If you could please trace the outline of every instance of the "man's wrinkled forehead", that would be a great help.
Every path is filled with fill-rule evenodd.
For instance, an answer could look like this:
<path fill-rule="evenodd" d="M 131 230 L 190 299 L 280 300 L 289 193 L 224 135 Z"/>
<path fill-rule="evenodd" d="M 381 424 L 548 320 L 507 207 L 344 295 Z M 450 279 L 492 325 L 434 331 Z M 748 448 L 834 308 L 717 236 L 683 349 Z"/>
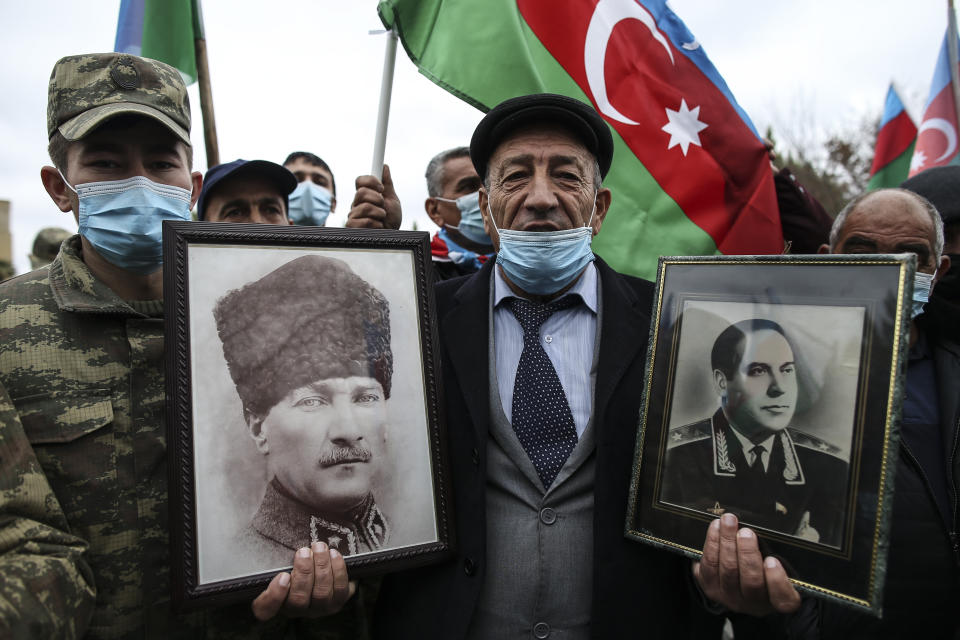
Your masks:
<path fill-rule="evenodd" d="M 491 155 L 489 166 L 491 170 L 501 171 L 510 164 L 531 164 L 549 150 L 551 156 L 547 159 L 550 166 L 573 164 L 584 170 L 592 163 L 596 162 L 596 158 L 574 131 L 556 123 L 543 123 L 516 127 L 502 137 Z"/>

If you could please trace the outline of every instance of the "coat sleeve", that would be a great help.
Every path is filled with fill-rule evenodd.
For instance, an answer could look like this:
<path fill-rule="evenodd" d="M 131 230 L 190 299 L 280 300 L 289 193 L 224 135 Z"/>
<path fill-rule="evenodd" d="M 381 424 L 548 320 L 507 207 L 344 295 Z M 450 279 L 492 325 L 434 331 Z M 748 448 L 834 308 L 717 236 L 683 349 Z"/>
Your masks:
<path fill-rule="evenodd" d="M 93 574 L 83 556 L 88 544 L 69 533 L 68 523 L 27 438 L 18 415 L 4 387 L 0 384 L 0 638 L 75 638 L 83 636 L 94 607 L 95 593 Z"/>

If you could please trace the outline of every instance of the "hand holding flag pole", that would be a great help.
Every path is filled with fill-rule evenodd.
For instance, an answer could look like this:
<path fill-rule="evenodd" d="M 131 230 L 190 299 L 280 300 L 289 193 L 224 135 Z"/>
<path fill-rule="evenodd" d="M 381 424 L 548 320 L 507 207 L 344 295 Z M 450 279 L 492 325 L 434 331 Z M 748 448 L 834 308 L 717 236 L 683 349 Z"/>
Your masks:
<path fill-rule="evenodd" d="M 394 30 L 388 30 L 385 51 L 377 122 L 375 135 L 374 150 L 371 172 L 378 180 L 382 178 L 382 172 L 384 159 L 386 138 L 390 107 L 398 36 Z"/>

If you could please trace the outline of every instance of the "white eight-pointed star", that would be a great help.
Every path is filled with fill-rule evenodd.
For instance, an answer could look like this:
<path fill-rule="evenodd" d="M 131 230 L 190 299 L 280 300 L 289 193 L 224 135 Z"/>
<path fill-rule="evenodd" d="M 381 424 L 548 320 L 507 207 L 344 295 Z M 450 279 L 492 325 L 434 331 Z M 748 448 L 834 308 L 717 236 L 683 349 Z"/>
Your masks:
<path fill-rule="evenodd" d="M 926 155 L 923 150 L 916 150 L 913 155 L 911 160 L 910 171 L 917 171 L 923 167 L 926 163 Z"/>
<path fill-rule="evenodd" d="M 690 109 L 682 98 L 679 110 L 665 109 L 669 122 L 661 128 L 671 136 L 668 145 L 668 150 L 678 145 L 681 147 L 682 153 L 686 156 L 690 143 L 702 147 L 698 133 L 709 126 L 698 119 L 700 106 Z"/>

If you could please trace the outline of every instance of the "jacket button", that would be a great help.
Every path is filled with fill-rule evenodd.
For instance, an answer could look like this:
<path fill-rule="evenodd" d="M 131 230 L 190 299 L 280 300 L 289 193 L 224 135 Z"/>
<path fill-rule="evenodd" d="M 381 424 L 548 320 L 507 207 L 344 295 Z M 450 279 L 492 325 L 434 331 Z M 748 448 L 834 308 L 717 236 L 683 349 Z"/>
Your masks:
<path fill-rule="evenodd" d="M 551 630 L 549 625 L 544 622 L 540 622 L 535 625 L 533 629 L 534 637 L 541 640 L 548 638 L 550 635 Z"/>
<path fill-rule="evenodd" d="M 474 576 L 476 572 L 476 565 L 475 561 L 471 558 L 467 557 L 464 561 L 464 571 L 467 576 Z"/>
<path fill-rule="evenodd" d="M 549 507 L 548 507 L 541 510 L 539 515 L 540 519 L 543 523 L 547 525 L 551 525 L 555 523 L 557 518 L 555 510 Z"/>

